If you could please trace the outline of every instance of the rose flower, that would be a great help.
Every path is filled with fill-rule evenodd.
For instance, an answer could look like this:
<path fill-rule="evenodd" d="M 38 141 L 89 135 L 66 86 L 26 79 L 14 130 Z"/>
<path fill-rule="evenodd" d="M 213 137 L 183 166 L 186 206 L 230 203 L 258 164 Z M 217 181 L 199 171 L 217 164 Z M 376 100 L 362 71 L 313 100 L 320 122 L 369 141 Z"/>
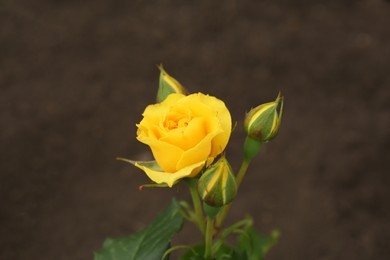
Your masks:
<path fill-rule="evenodd" d="M 205 95 L 201 93 L 186 95 L 180 94 L 170 94 L 163 102 L 148 106 L 144 111 L 142 121 L 138 124 L 137 139 L 141 142 L 149 146 L 159 167 L 148 167 L 148 164 L 144 164 L 135 162 L 135 165 L 144 171 L 150 179 L 157 183 L 165 183 L 171 187 L 180 179 L 186 177 L 195 177 L 205 165 L 209 165 L 214 159 L 218 155 L 224 150 L 228 142 L 231 132 L 232 123 L 230 114 L 223 101 L 211 96 Z"/>

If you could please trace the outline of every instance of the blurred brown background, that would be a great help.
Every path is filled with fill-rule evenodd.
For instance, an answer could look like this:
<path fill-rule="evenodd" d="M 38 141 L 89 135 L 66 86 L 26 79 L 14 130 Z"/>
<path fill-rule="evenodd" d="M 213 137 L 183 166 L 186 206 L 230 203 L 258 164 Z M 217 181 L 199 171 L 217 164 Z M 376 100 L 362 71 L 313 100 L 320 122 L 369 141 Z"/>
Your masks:
<path fill-rule="evenodd" d="M 270 253 L 268 259 L 390 259 L 389 187 L 390 107 L 390 2 L 383 0 L 292 1 L 118 1 L 102 0 L 88 1 L 0 0 L 0 7 L 0 166 L 0 259 L 92 259 L 94 250 L 99 249 L 105 237 L 129 234 L 148 224 L 173 196 L 184 198 L 188 195 L 182 185 L 167 189 L 138 191 L 138 185 L 149 182 L 140 170 L 113 159 L 118 156 L 135 159 L 151 158 L 147 147 L 135 141 L 135 128 L 145 107 L 154 101 L 158 83 L 158 71 L 155 65 L 163 61 L 166 69 L 192 92 L 200 91 L 221 98 L 226 102 L 239 126 L 233 134 L 227 155 L 236 170 L 239 166 L 244 135 L 241 126 L 244 113 L 251 107 L 274 99 L 280 89 L 285 96 L 285 114 L 281 132 L 275 140 L 265 146 L 257 160 L 251 166 L 250 171 L 234 204 L 234 212 L 228 221 L 238 220 L 248 212 L 254 216 L 257 229 L 266 232 L 278 227 L 282 234 L 280 242 Z M 194 242 L 201 238 L 188 226 L 174 243 Z"/>

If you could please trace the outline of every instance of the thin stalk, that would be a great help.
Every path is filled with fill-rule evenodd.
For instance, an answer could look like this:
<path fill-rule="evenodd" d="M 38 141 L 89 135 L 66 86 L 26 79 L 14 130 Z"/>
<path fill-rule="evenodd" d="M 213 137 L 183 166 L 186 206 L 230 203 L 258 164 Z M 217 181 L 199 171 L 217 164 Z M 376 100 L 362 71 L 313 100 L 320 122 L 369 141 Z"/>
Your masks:
<path fill-rule="evenodd" d="M 207 218 L 207 222 L 205 234 L 205 256 L 204 254 L 205 259 L 209 260 L 213 259 L 213 254 L 212 250 L 213 244 L 214 223 L 214 218 L 208 217 Z"/>
<path fill-rule="evenodd" d="M 202 234 L 206 233 L 205 232 L 205 223 L 203 213 L 202 206 L 198 192 L 196 187 L 192 182 L 188 184 L 194 207 L 195 215 L 197 224 Z"/>
<path fill-rule="evenodd" d="M 250 163 L 250 160 L 244 159 L 243 163 L 242 163 L 239 171 L 236 177 L 237 188 L 239 188 L 240 185 L 247 171 L 248 167 Z"/>

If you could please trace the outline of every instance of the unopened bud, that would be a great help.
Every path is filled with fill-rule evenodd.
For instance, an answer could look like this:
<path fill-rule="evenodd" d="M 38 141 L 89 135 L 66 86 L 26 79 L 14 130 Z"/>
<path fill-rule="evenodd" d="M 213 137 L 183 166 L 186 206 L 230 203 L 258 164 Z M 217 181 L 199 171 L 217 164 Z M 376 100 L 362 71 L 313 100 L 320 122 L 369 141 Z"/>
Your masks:
<path fill-rule="evenodd" d="M 279 93 L 275 101 L 263 104 L 256 107 L 250 110 L 246 115 L 244 123 L 244 128 L 248 136 L 249 137 L 260 142 L 267 142 L 274 138 L 278 133 L 280 126 L 282 117 L 283 103 L 283 96 Z M 279 112 L 277 111 L 279 107 Z"/>
<path fill-rule="evenodd" d="M 157 102 L 159 103 L 166 99 L 168 95 L 172 94 L 173 93 L 177 93 L 186 95 L 187 93 L 186 89 L 175 79 L 168 74 L 163 68 L 161 64 L 157 67 L 160 69 L 159 90 L 158 88 L 157 98 Z"/>
<path fill-rule="evenodd" d="M 198 191 L 204 202 L 213 207 L 220 207 L 229 204 L 235 197 L 237 193 L 237 184 L 230 165 L 224 156 L 215 163 L 216 164 L 211 165 L 203 174 L 200 178 L 198 182 Z"/>

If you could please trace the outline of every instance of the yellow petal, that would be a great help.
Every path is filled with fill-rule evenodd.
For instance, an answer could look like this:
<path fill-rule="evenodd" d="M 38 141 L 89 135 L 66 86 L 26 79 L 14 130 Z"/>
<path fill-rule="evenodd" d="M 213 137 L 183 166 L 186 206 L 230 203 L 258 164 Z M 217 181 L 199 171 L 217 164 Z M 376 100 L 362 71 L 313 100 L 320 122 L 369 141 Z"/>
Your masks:
<path fill-rule="evenodd" d="M 149 127 L 153 125 L 159 124 L 166 116 L 170 110 L 171 104 L 175 104 L 179 100 L 185 97 L 185 95 L 179 94 L 171 94 L 161 103 L 151 105 L 147 106 L 143 113 L 143 118 L 139 125 L 141 125 L 145 127 Z"/>
<path fill-rule="evenodd" d="M 223 130 L 219 130 L 221 131 L 216 131 L 213 133 L 208 134 L 205 138 L 200 141 L 196 146 L 186 151 L 182 154 L 182 158 L 178 161 L 176 168 L 179 169 L 198 162 L 201 161 L 206 161 L 210 157 L 211 149 L 212 149 L 211 144 L 211 140 Z"/>
<path fill-rule="evenodd" d="M 142 142 L 150 146 L 155 159 L 163 170 L 167 173 L 173 173 L 194 164 L 207 161 L 211 163 L 215 157 L 225 149 L 231 133 L 231 119 L 230 114 L 224 103 L 216 98 L 200 93 L 187 96 L 180 94 L 170 94 L 162 103 L 148 106 L 145 110 L 143 120 L 138 124 L 137 139 Z M 198 173 L 194 170 L 192 174 Z"/>
<path fill-rule="evenodd" d="M 187 177 L 194 177 L 194 175 L 198 173 L 203 166 L 205 162 L 198 162 L 198 163 L 190 165 L 184 168 L 183 168 L 176 172 L 172 173 L 163 172 L 151 169 L 141 165 L 135 162 L 135 166 L 143 170 L 148 176 L 151 180 L 159 184 L 162 183 L 166 183 L 170 188 L 174 185 L 177 180 Z"/>
<path fill-rule="evenodd" d="M 190 121 L 186 127 L 183 127 L 172 130 L 163 137 L 162 136 L 160 140 L 171 144 L 179 147 L 184 150 L 187 150 L 195 146 L 205 138 L 206 134 L 205 123 L 203 118 L 195 118 Z"/>
<path fill-rule="evenodd" d="M 178 93 L 173 93 L 169 95 L 162 103 L 164 105 L 166 105 L 175 104 L 177 101 L 186 97 L 186 95 Z"/>
<path fill-rule="evenodd" d="M 230 137 L 232 126 L 232 122 L 230 113 L 226 106 L 224 102 L 212 96 L 205 95 L 201 93 L 197 93 L 196 97 L 200 102 L 206 105 L 212 111 L 210 114 L 216 117 L 219 123 L 218 127 L 220 127 L 223 131 L 212 140 L 212 147 L 211 156 L 214 157 L 222 152 L 225 148 L 227 144 Z M 206 116 L 208 115 L 203 115 Z"/>
<path fill-rule="evenodd" d="M 161 168 L 166 172 L 176 172 L 176 162 L 179 161 L 183 154 L 183 150 L 178 147 L 168 143 L 158 140 L 154 138 L 142 136 L 138 136 L 137 139 L 141 142 L 150 146 L 152 152 L 154 157 Z"/>

